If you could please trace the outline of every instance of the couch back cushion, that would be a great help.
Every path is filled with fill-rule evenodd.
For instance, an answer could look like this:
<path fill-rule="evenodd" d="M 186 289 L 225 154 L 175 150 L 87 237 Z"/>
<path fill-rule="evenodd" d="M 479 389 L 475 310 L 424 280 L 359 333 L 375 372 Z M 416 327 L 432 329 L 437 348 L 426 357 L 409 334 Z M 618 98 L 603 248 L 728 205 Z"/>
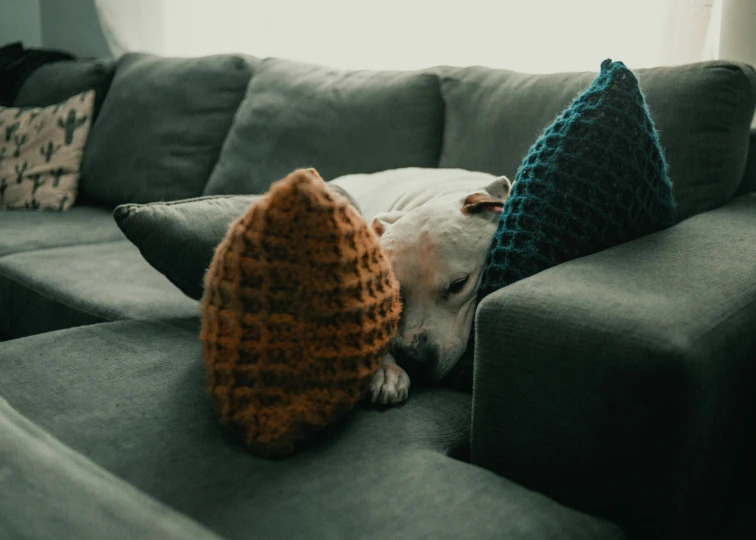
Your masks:
<path fill-rule="evenodd" d="M 62 102 L 73 96 L 89 90 L 95 90 L 94 113 L 91 121 L 95 122 L 111 84 L 115 72 L 116 60 L 110 59 L 69 60 L 47 63 L 35 69 L 24 81 L 14 99 L 13 106 L 18 107 L 44 107 Z"/>
<path fill-rule="evenodd" d="M 237 114 L 216 167 L 205 189 L 205 194 L 265 193 L 270 185 L 297 168 L 315 167 L 326 180 L 351 173 L 369 173 L 408 166 L 434 167 L 438 164 L 443 128 L 443 103 L 440 95 L 438 78 L 429 72 L 347 71 L 280 59 L 265 59 L 257 70 Z"/>
<path fill-rule="evenodd" d="M 678 220 L 723 204 L 736 193 L 743 175 L 748 149 L 749 128 L 756 104 L 756 75 L 750 66 L 729 62 L 713 61 L 689 65 L 635 70 L 645 95 L 667 159 L 678 207 Z M 459 69 L 440 68 L 442 94 L 446 108 L 444 140 L 439 166 L 464 168 L 513 177 L 526 153 L 539 134 L 595 77 L 596 73 L 576 73 L 536 75 L 477 67 Z"/>
<path fill-rule="evenodd" d="M 258 61 L 255 57 L 236 55 L 220 55 L 196 58 L 167 58 L 138 53 L 128 53 L 119 59 L 114 78 L 92 132 L 83 163 L 82 188 L 94 201 L 111 206 L 126 203 L 143 203 L 187 198 L 200 195 L 217 159 L 224 140 Z"/>

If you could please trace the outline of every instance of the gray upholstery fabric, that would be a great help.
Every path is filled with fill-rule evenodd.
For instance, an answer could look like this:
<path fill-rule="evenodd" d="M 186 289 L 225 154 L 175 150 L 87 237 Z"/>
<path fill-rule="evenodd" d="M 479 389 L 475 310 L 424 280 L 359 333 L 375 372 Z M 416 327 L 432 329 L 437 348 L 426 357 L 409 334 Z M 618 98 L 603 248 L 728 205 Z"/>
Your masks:
<path fill-rule="evenodd" d="M 56 248 L 16 254 L 0 258 L 0 335 L 12 338 L 107 320 L 173 318 L 194 317 L 198 312 L 197 303 L 186 297 L 143 259 L 136 248 L 127 241 L 113 242 Z"/>
<path fill-rule="evenodd" d="M 683 66 L 636 70 L 639 80 L 646 97 L 666 154 L 678 204 L 678 219 L 719 206 L 730 199 L 736 191 L 742 178 L 748 147 L 748 133 L 756 104 L 756 75 L 750 66 L 720 61 L 714 61 Z M 513 179 L 522 159 L 539 134 L 595 77 L 595 73 L 573 73 L 534 75 L 477 67 L 459 69 L 438 69 L 442 77 L 441 91 L 446 105 L 443 148 L 439 166 L 463 168 L 507 175 Z"/>
<path fill-rule="evenodd" d="M 738 193 L 740 195 L 756 191 L 756 128 L 752 128 L 749 139 L 749 151 L 743 178 Z"/>
<path fill-rule="evenodd" d="M 360 407 L 344 422 L 325 434 L 309 448 L 287 460 L 265 461 L 249 453 L 218 424 L 207 391 L 197 336 L 154 322 L 127 321 L 79 328 L 7 342 L 0 349 L 0 394 L 24 416 L 110 472 L 227 539 L 372 539 L 401 538 L 469 539 L 603 539 L 623 537 L 616 527 L 559 505 L 504 478 L 451 458 L 467 446 L 470 422 L 470 396 L 450 391 L 417 389 L 405 406 L 382 410 Z"/>
<path fill-rule="evenodd" d="M 748 499 L 740 503 L 728 517 L 722 533 L 717 538 L 717 540 L 740 540 L 744 538 L 748 538 L 756 529 L 756 494 L 752 491 Z"/>
<path fill-rule="evenodd" d="M 82 92 L 91 89 L 95 89 L 94 122 L 96 120 L 112 81 L 115 70 L 116 63 L 115 59 L 95 59 L 93 60 L 74 60 L 49 63 L 39 67 L 25 80 L 15 98 L 13 105 L 17 107 L 34 107 L 54 105 Z"/>
<path fill-rule="evenodd" d="M 491 294 L 477 308 L 472 461 L 574 507 L 610 517 L 621 525 L 634 524 L 627 534 L 645 539 L 709 539 L 755 451 L 753 421 L 756 406 L 756 331 L 756 195 L 746 195 L 721 208 L 695 216 L 667 230 L 553 268 Z"/>
<path fill-rule="evenodd" d="M 224 55 L 187 59 L 157 57 L 138 53 L 128 53 L 119 59 L 114 79 L 102 108 L 98 122 L 93 126 L 82 164 L 82 190 L 95 201 L 112 206 L 125 203 L 139 203 L 186 198 L 200 195 L 218 157 L 222 145 L 258 60 L 249 56 Z"/>
<path fill-rule="evenodd" d="M 164 275 L 183 292 L 192 298 L 199 300 L 202 296 L 204 275 L 211 261 L 217 246 L 226 234 L 229 224 L 243 214 L 250 204 L 261 196 L 242 195 L 238 196 L 210 196 L 173 202 L 142 205 L 132 204 L 118 206 L 113 213 L 115 220 L 128 239 L 138 247 L 145 260 Z"/>
<path fill-rule="evenodd" d="M 73 208 L 67 212 L 43 212 L 19 210 L 9 211 L 0 211 L 0 256 L 27 251 L 56 247 L 122 240 L 124 237 L 112 218 L 112 212 L 109 208 L 83 206 Z"/>
<path fill-rule="evenodd" d="M 59 540 L 132 540 L 136 538 L 147 540 L 180 539 L 193 540 L 221 540 L 187 518 L 150 498 L 65 446 L 11 408 L 6 401 L 0 398 L 0 459 L 4 489 L 0 490 L 0 522 L 4 539 L 48 540 L 53 537 Z"/>
<path fill-rule="evenodd" d="M 279 59 L 265 59 L 258 68 L 237 114 L 217 164 L 203 193 L 210 194 L 264 193 L 272 183 L 298 167 L 315 167 L 326 181 L 348 173 L 366 173 L 408 166 L 437 167 L 442 135 L 443 109 L 437 77 L 422 72 L 344 71 Z"/>

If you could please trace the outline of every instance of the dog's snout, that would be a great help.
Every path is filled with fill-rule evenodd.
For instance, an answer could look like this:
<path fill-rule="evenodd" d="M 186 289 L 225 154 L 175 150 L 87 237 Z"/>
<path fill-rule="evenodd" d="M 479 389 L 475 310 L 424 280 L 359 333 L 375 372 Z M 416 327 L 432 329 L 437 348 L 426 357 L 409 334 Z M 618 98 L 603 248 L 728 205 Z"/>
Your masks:
<path fill-rule="evenodd" d="M 429 342 L 427 334 L 422 333 L 415 336 L 410 340 L 394 343 L 392 347 L 394 355 L 401 366 L 413 371 L 417 369 L 423 370 L 431 368 L 436 360 L 436 355 Z"/>
<path fill-rule="evenodd" d="M 397 348 L 400 349 L 402 355 L 411 359 L 416 362 L 424 362 L 428 360 L 431 355 L 428 345 L 428 337 L 423 333 L 414 335 L 411 339 L 404 339 L 401 343 L 397 344 Z"/>

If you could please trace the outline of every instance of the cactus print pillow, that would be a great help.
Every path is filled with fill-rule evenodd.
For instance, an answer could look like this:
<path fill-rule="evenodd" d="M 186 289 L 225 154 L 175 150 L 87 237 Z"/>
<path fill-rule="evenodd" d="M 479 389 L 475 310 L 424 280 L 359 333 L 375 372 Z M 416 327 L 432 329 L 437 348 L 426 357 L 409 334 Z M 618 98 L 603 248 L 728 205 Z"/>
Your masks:
<path fill-rule="evenodd" d="M 66 211 L 73 205 L 77 193 L 83 152 L 90 129 L 95 93 L 91 89 L 54 106 L 14 108 L 0 107 L 0 210 L 11 209 L 24 209 Z"/>

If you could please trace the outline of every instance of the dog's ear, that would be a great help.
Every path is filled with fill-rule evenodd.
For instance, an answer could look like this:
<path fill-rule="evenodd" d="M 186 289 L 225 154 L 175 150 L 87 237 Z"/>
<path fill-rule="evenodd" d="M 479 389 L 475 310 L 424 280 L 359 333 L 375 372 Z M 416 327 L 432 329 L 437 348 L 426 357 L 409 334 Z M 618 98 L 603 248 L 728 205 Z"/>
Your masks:
<path fill-rule="evenodd" d="M 399 219 L 406 214 L 406 211 L 392 211 L 388 212 L 384 212 L 376 215 L 372 223 L 372 227 L 379 236 L 382 236 L 386 231 L 392 225 Z"/>
<path fill-rule="evenodd" d="M 473 215 L 492 212 L 498 216 L 503 209 L 503 206 L 511 191 L 511 183 L 505 175 L 497 178 L 481 190 L 468 195 L 464 201 L 461 210 L 464 214 Z"/>
<path fill-rule="evenodd" d="M 485 191 L 494 198 L 499 199 L 503 202 L 509 197 L 511 190 L 511 183 L 506 176 L 501 176 L 497 178 L 484 188 Z"/>

